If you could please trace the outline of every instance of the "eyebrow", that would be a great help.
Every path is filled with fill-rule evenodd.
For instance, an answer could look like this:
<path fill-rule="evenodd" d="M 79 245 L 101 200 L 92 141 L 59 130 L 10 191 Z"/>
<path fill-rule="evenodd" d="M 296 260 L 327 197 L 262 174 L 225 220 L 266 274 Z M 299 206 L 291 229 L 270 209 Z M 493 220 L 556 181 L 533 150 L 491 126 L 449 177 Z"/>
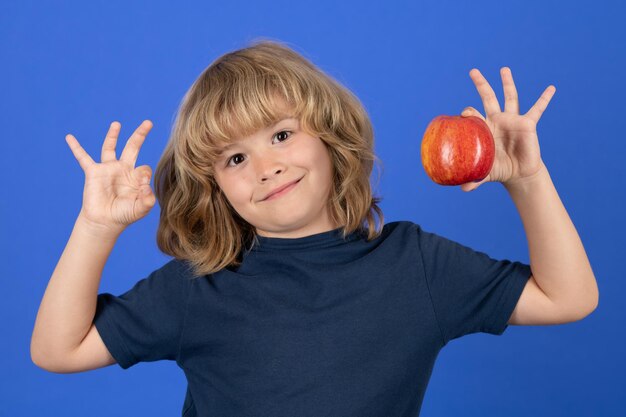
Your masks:
<path fill-rule="evenodd" d="M 223 147 L 218 151 L 219 155 L 222 155 L 229 150 L 237 145 L 236 143 L 232 143 Z M 292 116 L 287 116 L 277 122 L 273 125 L 269 126 L 269 128 L 273 128 L 280 124 L 281 123 L 286 120 L 292 119 L 294 117 Z"/>

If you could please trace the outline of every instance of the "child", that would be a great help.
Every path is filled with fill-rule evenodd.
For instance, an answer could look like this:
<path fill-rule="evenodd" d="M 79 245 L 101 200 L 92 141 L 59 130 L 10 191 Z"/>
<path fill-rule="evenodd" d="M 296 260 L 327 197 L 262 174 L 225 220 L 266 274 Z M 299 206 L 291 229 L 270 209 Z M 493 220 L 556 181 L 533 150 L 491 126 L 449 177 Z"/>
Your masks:
<path fill-rule="evenodd" d="M 83 205 L 68 243 L 45 292 L 33 331 L 31 354 L 36 365 L 53 372 L 79 372 L 118 363 L 124 370 L 139 362 L 174 359 L 187 376 L 188 386 L 182 416 L 417 416 L 438 352 L 451 340 L 479 331 L 500 336 L 509 324 L 526 325 L 566 323 L 584 318 L 598 305 L 598 288 L 585 251 L 541 160 L 535 126 L 556 90 L 550 86 L 528 113 L 520 116 L 515 88 L 509 68 L 502 69 L 506 111 L 501 112 L 495 94 L 477 69 L 469 72 L 485 105 L 486 119 L 472 108 L 462 114 L 484 118 L 494 134 L 498 151 L 492 171 L 482 182 L 461 185 L 468 192 L 488 181 L 500 181 L 517 205 L 528 237 L 531 265 L 496 259 L 402 220 L 385 224 L 369 181 L 374 161 L 372 125 L 363 107 L 353 94 L 287 46 L 273 41 L 262 41 L 220 57 L 202 73 L 185 96 L 169 142 L 156 169 L 155 192 L 150 191 L 150 166 L 134 167 L 139 150 L 152 125 L 145 120 L 130 137 L 118 161 L 114 152 L 121 124 L 113 122 L 102 146 L 102 163 L 95 163 L 70 134 L 66 140 L 86 174 Z M 158 197 L 161 209 L 157 247 L 174 258 L 119 296 L 97 292 L 102 270 L 118 236 L 129 225 L 147 215 Z"/>

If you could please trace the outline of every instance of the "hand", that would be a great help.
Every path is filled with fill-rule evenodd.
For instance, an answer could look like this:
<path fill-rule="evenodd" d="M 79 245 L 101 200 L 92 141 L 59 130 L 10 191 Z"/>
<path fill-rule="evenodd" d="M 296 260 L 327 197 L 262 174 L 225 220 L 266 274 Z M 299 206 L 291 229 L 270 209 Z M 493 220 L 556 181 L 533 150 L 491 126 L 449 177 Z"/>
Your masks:
<path fill-rule="evenodd" d="M 153 125 L 150 121 L 146 120 L 139 126 L 128 140 L 119 160 L 116 159 L 115 150 L 117 140 L 121 126 L 119 122 L 113 122 L 110 126 L 102 147 L 101 163 L 96 163 L 80 145 L 75 137 L 70 134 L 66 135 L 66 141 L 85 173 L 85 181 L 83 203 L 79 216 L 94 228 L 120 233 L 129 225 L 145 216 L 155 204 L 156 198 L 152 192 L 149 183 L 152 173 L 151 168 L 147 165 L 134 168 L 140 148 Z"/>
<path fill-rule="evenodd" d="M 473 81 L 482 100 L 486 114 L 486 119 L 475 109 L 469 106 L 463 111 L 462 116 L 478 116 L 487 123 L 494 137 L 496 150 L 494 163 L 489 175 L 480 182 L 461 184 L 462 191 L 472 191 L 485 182 L 501 182 L 506 186 L 531 177 L 545 167 L 541 158 L 536 126 L 541 116 L 547 107 L 557 89 L 552 85 L 548 86 L 537 101 L 526 114 L 520 116 L 517 92 L 509 67 L 504 67 L 500 70 L 503 83 L 505 102 L 505 109 L 503 113 L 494 91 L 478 69 L 472 69 L 469 74 Z"/>

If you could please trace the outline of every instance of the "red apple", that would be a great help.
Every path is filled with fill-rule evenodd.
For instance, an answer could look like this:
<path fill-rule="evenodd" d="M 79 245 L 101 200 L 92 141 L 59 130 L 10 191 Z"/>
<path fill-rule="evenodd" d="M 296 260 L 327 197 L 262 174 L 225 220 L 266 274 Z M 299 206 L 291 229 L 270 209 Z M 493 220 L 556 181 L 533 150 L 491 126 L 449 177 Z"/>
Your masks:
<path fill-rule="evenodd" d="M 443 185 L 458 185 L 473 181 L 478 182 L 485 178 L 491 170 L 495 157 L 495 143 L 491 132 L 488 126 L 481 118 L 474 116 L 451 116 L 441 115 L 434 118 L 427 127 L 422 140 L 421 149 L 422 163 L 428 176 L 436 183 Z"/>

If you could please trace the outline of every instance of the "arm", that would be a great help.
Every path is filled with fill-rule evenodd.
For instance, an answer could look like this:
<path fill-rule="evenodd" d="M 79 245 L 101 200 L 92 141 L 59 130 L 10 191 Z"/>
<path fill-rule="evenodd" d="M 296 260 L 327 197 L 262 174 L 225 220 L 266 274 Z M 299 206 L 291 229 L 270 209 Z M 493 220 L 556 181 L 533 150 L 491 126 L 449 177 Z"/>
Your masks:
<path fill-rule="evenodd" d="M 119 234 L 100 229 L 92 225 L 79 215 L 75 223 L 72 233 L 45 291 L 37 316 L 31 340 L 31 357 L 34 363 L 43 368 L 54 370 L 66 368 L 70 357 L 76 351 L 91 328 L 95 312 L 98 290 L 102 272 Z"/>
<path fill-rule="evenodd" d="M 541 157 L 536 126 L 556 91 L 554 86 L 549 86 L 526 114 L 520 115 L 517 91 L 509 67 L 502 67 L 501 72 L 506 107 L 503 112 L 491 86 L 477 69 L 471 69 L 470 75 L 482 99 L 487 117 L 470 107 L 466 108 L 462 116 L 476 115 L 485 121 L 493 134 L 496 147 L 496 155 L 490 174 L 478 183 L 466 183 L 460 187 L 465 191 L 472 191 L 486 181 L 501 182 L 510 195 L 520 214 L 528 239 L 532 273 L 512 314 L 509 324 L 558 324 L 579 320 L 595 309 L 598 303 L 599 293 L 594 275 L 577 232 L 562 204 Z"/>
<path fill-rule="evenodd" d="M 68 134 L 65 139 L 85 173 L 83 204 L 69 240 L 55 269 L 44 294 L 37 316 L 31 340 L 31 357 L 34 363 L 45 369 L 57 372 L 75 372 L 109 364 L 114 362 L 92 323 L 95 316 L 99 283 L 104 266 L 118 237 L 128 225 L 145 216 L 155 204 L 156 199 L 149 185 L 151 170 L 149 166 L 135 167 L 138 152 L 152 126 L 151 121 L 144 121 L 130 137 L 119 159 L 116 159 L 115 150 L 121 125 L 117 122 L 112 122 L 102 147 L 102 163 L 95 162 L 72 135 Z"/>
<path fill-rule="evenodd" d="M 578 233 L 559 197 L 546 167 L 543 163 L 541 169 L 533 176 L 516 182 L 503 184 L 518 210 L 527 236 L 530 260 L 534 281 L 547 297 L 552 302 L 564 321 L 578 320 L 590 314 L 598 305 L 599 293 L 595 277 Z M 516 311 L 524 308 L 524 295 L 523 294 Z"/>

